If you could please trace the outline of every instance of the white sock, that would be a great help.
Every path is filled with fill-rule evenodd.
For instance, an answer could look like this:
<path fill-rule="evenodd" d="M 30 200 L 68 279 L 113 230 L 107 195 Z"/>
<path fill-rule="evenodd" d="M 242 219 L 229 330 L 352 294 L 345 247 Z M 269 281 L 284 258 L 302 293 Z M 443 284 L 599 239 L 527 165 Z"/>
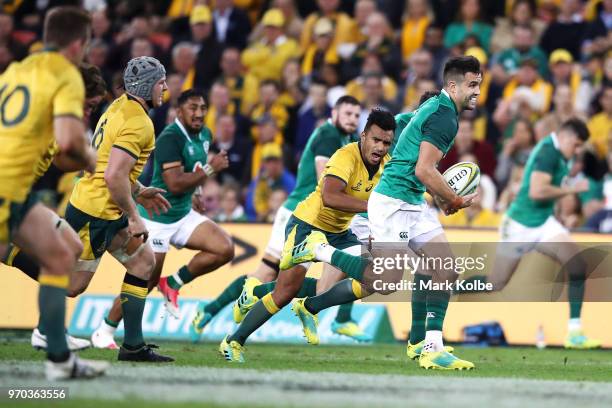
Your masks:
<path fill-rule="evenodd" d="M 581 322 L 580 318 L 570 318 L 568 322 L 568 331 L 571 332 L 580 331 L 581 329 Z"/>
<path fill-rule="evenodd" d="M 327 263 L 331 265 L 331 259 L 333 254 L 336 250 L 334 247 L 324 243 L 315 245 L 314 252 L 315 257 L 318 261 Z"/>
<path fill-rule="evenodd" d="M 114 327 L 106 323 L 105 319 L 103 319 L 101 324 L 100 326 L 100 330 L 109 334 L 113 337 L 117 329 L 117 327 Z"/>
<path fill-rule="evenodd" d="M 444 350 L 442 334 L 442 331 L 436 330 L 427 330 L 424 345 L 424 352 L 436 352 Z"/>

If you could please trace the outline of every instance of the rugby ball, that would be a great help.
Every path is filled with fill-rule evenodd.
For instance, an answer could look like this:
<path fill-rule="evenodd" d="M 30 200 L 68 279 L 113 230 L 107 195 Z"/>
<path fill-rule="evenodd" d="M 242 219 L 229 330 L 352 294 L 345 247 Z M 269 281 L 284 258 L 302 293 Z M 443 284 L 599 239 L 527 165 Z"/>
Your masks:
<path fill-rule="evenodd" d="M 460 162 L 447 169 L 442 175 L 448 184 L 455 192 L 458 196 L 465 196 L 476 191 L 480 181 L 480 170 L 478 166 L 471 162 Z"/>

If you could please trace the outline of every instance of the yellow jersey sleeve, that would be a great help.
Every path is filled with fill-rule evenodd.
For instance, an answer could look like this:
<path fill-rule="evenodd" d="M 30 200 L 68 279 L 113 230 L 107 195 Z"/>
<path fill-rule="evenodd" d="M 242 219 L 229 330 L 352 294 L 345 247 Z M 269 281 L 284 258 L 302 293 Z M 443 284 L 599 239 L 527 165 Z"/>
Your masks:
<path fill-rule="evenodd" d="M 134 159 L 138 160 L 144 147 L 148 146 L 148 135 L 145 124 L 140 118 L 134 117 L 126 122 L 123 128 L 113 142 L 113 146 L 122 150 L 131 155 Z"/>
<path fill-rule="evenodd" d="M 356 157 L 354 153 L 354 149 L 340 149 L 330 159 L 326 165 L 326 168 L 323 176 L 334 176 L 341 179 L 348 185 L 356 165 Z"/>
<path fill-rule="evenodd" d="M 85 91 L 82 78 L 76 68 L 70 67 L 72 69 L 67 69 L 64 71 L 59 79 L 59 86 L 55 94 L 53 102 L 53 115 L 55 116 L 70 115 L 82 119 L 83 115 L 83 107 L 85 99 Z"/>

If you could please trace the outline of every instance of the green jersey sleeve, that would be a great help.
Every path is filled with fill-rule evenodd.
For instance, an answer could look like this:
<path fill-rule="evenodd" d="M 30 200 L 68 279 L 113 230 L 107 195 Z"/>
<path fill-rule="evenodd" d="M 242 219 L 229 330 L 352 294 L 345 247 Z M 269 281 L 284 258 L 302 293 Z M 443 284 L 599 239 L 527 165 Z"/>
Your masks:
<path fill-rule="evenodd" d="M 447 116 L 441 110 L 437 110 L 430 115 L 425 121 L 422 126 L 423 141 L 427 141 L 437 147 L 441 151 L 446 154 L 452 145 L 456 134 L 457 129 L 455 128 L 456 121 L 449 121 Z"/>
<path fill-rule="evenodd" d="M 155 155 L 155 159 L 163 170 L 163 164 L 168 163 L 179 162 L 184 163 L 184 159 L 182 153 L 184 142 L 183 138 L 176 137 L 174 134 L 166 133 L 156 140 Z"/>
<path fill-rule="evenodd" d="M 315 137 L 311 146 L 312 146 L 313 157 L 321 156 L 330 158 L 338 149 L 342 147 L 341 141 L 333 131 L 321 130 Z"/>
<path fill-rule="evenodd" d="M 543 146 L 539 153 L 535 158 L 533 167 L 533 171 L 545 172 L 549 174 L 554 175 L 558 164 L 558 160 L 559 154 L 552 146 Z"/>

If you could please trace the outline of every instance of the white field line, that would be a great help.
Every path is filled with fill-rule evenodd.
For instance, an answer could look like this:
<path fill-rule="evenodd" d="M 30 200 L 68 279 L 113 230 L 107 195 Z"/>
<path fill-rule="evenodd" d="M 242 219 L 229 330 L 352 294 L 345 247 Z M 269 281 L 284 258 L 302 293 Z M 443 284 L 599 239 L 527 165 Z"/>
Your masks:
<path fill-rule="evenodd" d="M 468 407 L 493 406 L 497 408 L 514 407 L 530 407 L 554 408 L 578 406 L 582 408 L 612 406 L 612 384 L 604 383 L 537 380 L 426 376 L 376 375 L 345 373 L 311 372 L 196 367 L 156 366 L 143 366 L 114 364 L 106 376 L 94 380 L 62 383 L 61 386 L 69 386 L 69 398 L 137 400 L 164 402 L 212 402 L 227 405 L 318 407 L 322 406 L 345 407 L 424 407 L 439 406 Z M 44 380 L 42 362 L 7 361 L 0 363 L 0 386 L 53 386 Z"/>

